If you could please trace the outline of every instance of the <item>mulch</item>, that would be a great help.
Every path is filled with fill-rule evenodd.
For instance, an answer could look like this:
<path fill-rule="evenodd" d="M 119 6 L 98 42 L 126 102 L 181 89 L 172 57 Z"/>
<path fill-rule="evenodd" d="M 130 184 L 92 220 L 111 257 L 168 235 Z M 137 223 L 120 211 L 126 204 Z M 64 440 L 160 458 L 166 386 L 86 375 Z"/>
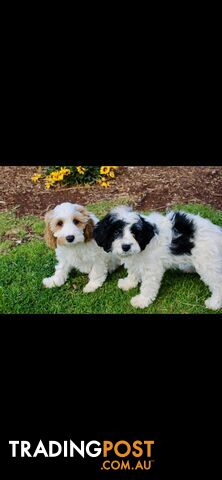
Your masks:
<path fill-rule="evenodd" d="M 201 167 L 177 166 L 157 167 L 151 166 L 141 167 L 121 167 L 117 178 L 107 190 L 96 184 L 92 186 L 58 187 L 54 189 L 46 190 L 43 184 L 34 185 L 31 180 L 31 176 L 37 171 L 35 167 L 0 166 L 0 212 L 15 208 L 17 215 L 34 214 L 42 217 L 48 209 L 52 208 L 59 203 L 68 201 L 85 205 L 102 200 L 118 199 L 120 204 L 123 197 L 130 197 L 130 203 L 139 210 L 154 210 L 163 211 L 177 203 L 200 203 L 207 204 L 222 210 L 222 167 Z"/>

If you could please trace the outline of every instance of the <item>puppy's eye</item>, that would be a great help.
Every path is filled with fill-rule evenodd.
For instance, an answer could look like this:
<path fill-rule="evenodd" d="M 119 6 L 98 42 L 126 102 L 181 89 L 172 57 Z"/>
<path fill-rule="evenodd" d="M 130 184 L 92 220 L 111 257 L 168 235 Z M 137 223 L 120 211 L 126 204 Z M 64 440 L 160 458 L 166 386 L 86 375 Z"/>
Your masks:
<path fill-rule="evenodd" d="M 79 220 L 75 219 L 74 218 L 73 222 L 76 226 L 77 225 L 81 222 Z"/>
<path fill-rule="evenodd" d="M 62 227 L 63 225 L 63 221 L 58 221 L 57 226 Z"/>

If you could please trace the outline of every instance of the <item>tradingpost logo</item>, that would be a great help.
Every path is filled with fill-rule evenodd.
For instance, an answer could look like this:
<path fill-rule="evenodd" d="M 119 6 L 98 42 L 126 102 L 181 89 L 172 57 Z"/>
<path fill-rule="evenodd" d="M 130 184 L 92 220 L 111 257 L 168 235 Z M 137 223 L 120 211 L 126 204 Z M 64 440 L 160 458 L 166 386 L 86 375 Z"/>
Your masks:
<path fill-rule="evenodd" d="M 9 440 L 10 454 L 10 458 L 23 458 L 27 460 L 31 458 L 35 459 L 39 457 L 52 458 L 62 457 L 75 459 L 77 456 L 82 457 L 83 460 L 89 457 L 97 459 L 99 469 L 104 471 L 135 470 L 133 471 L 151 470 L 155 461 L 153 454 L 154 440 L 136 440 L 132 442 L 121 440 L 115 442 L 108 440 L 101 441 L 93 440 L 88 442 L 82 441 L 75 443 L 71 440 L 67 440 L 60 442 L 53 440 L 45 442 L 41 440 L 34 445 L 27 441 Z"/>

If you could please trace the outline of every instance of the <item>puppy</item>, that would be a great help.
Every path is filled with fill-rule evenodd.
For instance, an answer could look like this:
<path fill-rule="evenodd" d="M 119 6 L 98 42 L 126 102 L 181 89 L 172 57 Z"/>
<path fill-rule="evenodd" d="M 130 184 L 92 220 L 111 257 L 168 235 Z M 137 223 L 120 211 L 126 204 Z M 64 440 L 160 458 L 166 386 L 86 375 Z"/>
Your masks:
<path fill-rule="evenodd" d="M 95 215 L 86 210 L 83 206 L 76 204 L 64 203 L 59 205 L 53 210 L 46 213 L 45 220 L 46 224 L 45 239 L 49 247 L 55 249 L 58 262 L 54 275 L 43 280 L 43 284 L 46 288 L 59 287 L 65 283 L 71 270 L 74 268 L 89 275 L 89 282 L 84 288 L 84 293 L 92 292 L 102 286 L 109 272 L 114 271 L 120 263 L 119 259 L 111 253 L 107 253 L 97 245 L 93 238 L 93 230 L 98 221 Z"/>
<path fill-rule="evenodd" d="M 212 295 L 205 302 L 206 307 L 213 310 L 222 309 L 222 229 L 209 221 L 197 215 L 193 215 L 182 212 L 171 212 L 165 216 L 158 213 L 153 213 L 147 216 L 138 213 L 129 208 L 123 206 L 113 210 L 101 221 L 96 226 L 93 235 L 98 245 L 107 252 L 111 252 L 119 257 L 128 271 L 128 276 L 117 283 L 120 289 L 127 291 L 141 283 L 140 294 L 131 299 L 132 307 L 143 308 L 148 307 L 155 299 L 158 293 L 163 275 L 166 270 L 172 268 L 178 268 L 186 272 L 197 272 L 203 281 L 209 288 Z"/>

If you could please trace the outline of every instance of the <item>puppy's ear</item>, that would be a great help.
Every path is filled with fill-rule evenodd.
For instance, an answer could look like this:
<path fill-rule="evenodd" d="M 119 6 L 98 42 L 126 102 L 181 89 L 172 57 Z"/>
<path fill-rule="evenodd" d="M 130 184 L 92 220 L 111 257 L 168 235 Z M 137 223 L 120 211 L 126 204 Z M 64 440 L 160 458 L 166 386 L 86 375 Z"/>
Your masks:
<path fill-rule="evenodd" d="M 131 231 L 139 245 L 141 249 L 142 252 L 150 242 L 154 236 L 158 231 L 155 225 L 153 225 L 140 216 L 140 218 L 138 222 L 131 227 Z"/>
<path fill-rule="evenodd" d="M 111 221 L 111 215 L 109 214 L 108 213 L 105 217 L 96 224 L 93 234 L 93 237 L 99 247 L 102 247 L 107 253 L 108 251 L 108 241 L 107 243 L 108 237 L 108 227 Z"/>
<path fill-rule="evenodd" d="M 84 231 L 85 242 L 86 242 L 90 241 L 93 237 L 94 225 L 95 227 L 93 220 L 90 218 L 89 218 L 86 224 Z"/>
<path fill-rule="evenodd" d="M 117 220 L 115 214 L 109 213 L 100 221 L 96 225 L 93 233 L 93 237 L 98 245 L 98 246 L 103 248 L 106 253 L 110 252 L 112 248 L 112 244 L 115 239 L 120 235 L 125 225 L 125 222 L 121 220 Z"/>
<path fill-rule="evenodd" d="M 53 210 L 50 211 L 45 214 L 45 232 L 44 237 L 47 245 L 52 249 L 56 249 L 57 245 L 57 241 L 53 234 L 50 223 L 53 215 Z"/>

